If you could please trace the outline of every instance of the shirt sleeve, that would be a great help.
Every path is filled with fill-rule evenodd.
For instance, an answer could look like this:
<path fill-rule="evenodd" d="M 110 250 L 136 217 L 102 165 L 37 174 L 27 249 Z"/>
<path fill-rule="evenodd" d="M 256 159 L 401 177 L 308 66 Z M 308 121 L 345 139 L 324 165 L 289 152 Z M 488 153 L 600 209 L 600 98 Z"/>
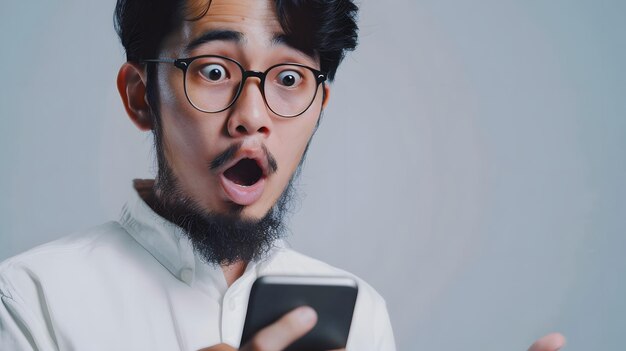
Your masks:
<path fill-rule="evenodd" d="M 376 342 L 376 346 L 375 350 L 380 351 L 396 351 L 395 341 L 391 324 L 386 304 L 383 299 L 383 301 L 377 309 L 375 313 L 376 315 L 375 319 L 378 325 L 376 325 L 375 330 L 376 336 L 375 338 Z"/>
<path fill-rule="evenodd" d="M 373 351 L 395 351 L 396 347 L 392 328 L 386 302 L 382 296 L 374 289 L 364 281 L 359 280 L 359 291 L 358 295 L 347 345 L 346 349 L 349 351 L 360 351 L 364 350 Z"/>
<path fill-rule="evenodd" d="M 27 309 L 25 304 L 15 292 L 9 290 L 6 286 L 0 286 L 0 350 L 13 350 L 54 351 L 59 349 L 55 345 L 54 338 L 48 331 L 46 327 L 46 322 Z"/>

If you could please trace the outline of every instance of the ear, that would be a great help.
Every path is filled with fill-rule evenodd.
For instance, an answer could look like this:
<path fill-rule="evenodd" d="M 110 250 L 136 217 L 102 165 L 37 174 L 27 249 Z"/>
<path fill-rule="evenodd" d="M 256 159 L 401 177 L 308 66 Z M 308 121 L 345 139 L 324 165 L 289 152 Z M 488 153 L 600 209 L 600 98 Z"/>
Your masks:
<path fill-rule="evenodd" d="M 143 67 L 135 63 L 127 62 L 122 65 L 119 71 L 117 78 L 117 87 L 127 113 L 130 118 L 137 127 L 143 131 L 148 131 L 153 128 L 153 124 L 151 110 L 146 98 L 146 75 Z"/>
<path fill-rule="evenodd" d="M 325 83 L 322 85 L 324 90 L 323 96 L 322 109 L 325 109 L 328 103 L 330 95 L 330 88 L 329 84 L 325 84 Z"/>

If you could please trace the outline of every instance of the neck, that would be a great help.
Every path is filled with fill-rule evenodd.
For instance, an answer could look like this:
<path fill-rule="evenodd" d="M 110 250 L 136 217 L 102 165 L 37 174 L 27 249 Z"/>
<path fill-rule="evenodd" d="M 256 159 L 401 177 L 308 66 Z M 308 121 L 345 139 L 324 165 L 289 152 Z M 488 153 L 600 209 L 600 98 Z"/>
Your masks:
<path fill-rule="evenodd" d="M 150 179 L 142 180 L 144 179 L 135 179 L 134 182 L 135 188 L 139 195 L 154 212 L 167 219 L 166 213 L 163 213 L 161 206 L 158 205 L 156 188 L 155 185 L 155 181 Z M 228 286 L 229 287 L 244 274 L 248 262 L 240 260 L 227 265 L 221 265 L 222 270 Z"/>
<path fill-rule="evenodd" d="M 228 288 L 239 278 L 243 275 L 247 266 L 247 262 L 243 261 L 238 261 L 227 265 L 221 265 L 222 270 L 224 274 Z"/>

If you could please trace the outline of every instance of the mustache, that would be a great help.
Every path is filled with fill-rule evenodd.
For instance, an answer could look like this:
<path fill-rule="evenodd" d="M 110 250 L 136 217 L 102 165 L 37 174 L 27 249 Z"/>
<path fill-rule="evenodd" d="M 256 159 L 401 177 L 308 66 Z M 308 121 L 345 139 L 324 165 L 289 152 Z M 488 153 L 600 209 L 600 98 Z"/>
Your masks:
<path fill-rule="evenodd" d="M 239 142 L 232 145 L 225 150 L 212 160 L 209 165 L 210 170 L 214 170 L 219 168 L 234 158 L 237 153 L 243 146 L 243 142 Z M 269 166 L 269 174 L 275 173 L 278 169 L 277 161 L 265 145 L 261 145 L 261 148 Z"/>

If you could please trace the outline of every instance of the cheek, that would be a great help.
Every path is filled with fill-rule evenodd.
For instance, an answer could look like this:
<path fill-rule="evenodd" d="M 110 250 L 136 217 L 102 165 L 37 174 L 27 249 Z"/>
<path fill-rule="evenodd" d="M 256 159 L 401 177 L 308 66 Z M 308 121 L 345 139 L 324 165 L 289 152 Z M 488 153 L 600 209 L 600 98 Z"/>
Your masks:
<path fill-rule="evenodd" d="M 278 167 L 283 167 L 288 171 L 287 178 L 291 177 L 291 175 L 295 170 L 300 162 L 307 145 L 313 133 L 319 115 L 319 111 L 312 111 L 313 113 L 307 114 L 297 117 L 303 119 L 295 121 L 287 120 L 279 122 L 278 128 L 281 136 L 278 141 L 278 145 L 279 155 L 284 163 Z"/>
<path fill-rule="evenodd" d="M 321 102 L 322 100 L 322 93 L 320 89 L 314 102 L 306 112 L 300 116 L 296 117 L 298 120 L 293 122 L 301 122 L 299 123 L 295 123 L 286 127 L 287 129 L 283 135 L 287 138 L 286 145 L 290 145 L 290 150 L 295 158 L 296 164 L 293 168 L 295 169 L 301 158 L 302 157 L 308 143 L 312 137 L 322 112 Z M 290 120 L 285 121 L 290 123 Z"/>
<path fill-rule="evenodd" d="M 186 171 L 194 169 L 205 170 L 207 162 L 210 158 L 222 128 L 222 119 L 217 116 L 209 116 L 195 109 L 188 102 L 181 85 L 180 89 L 174 89 L 170 88 L 162 92 L 160 103 L 161 121 L 166 154 L 169 162 L 179 176 Z M 172 81 L 162 87 L 176 87 L 175 81 Z"/>

